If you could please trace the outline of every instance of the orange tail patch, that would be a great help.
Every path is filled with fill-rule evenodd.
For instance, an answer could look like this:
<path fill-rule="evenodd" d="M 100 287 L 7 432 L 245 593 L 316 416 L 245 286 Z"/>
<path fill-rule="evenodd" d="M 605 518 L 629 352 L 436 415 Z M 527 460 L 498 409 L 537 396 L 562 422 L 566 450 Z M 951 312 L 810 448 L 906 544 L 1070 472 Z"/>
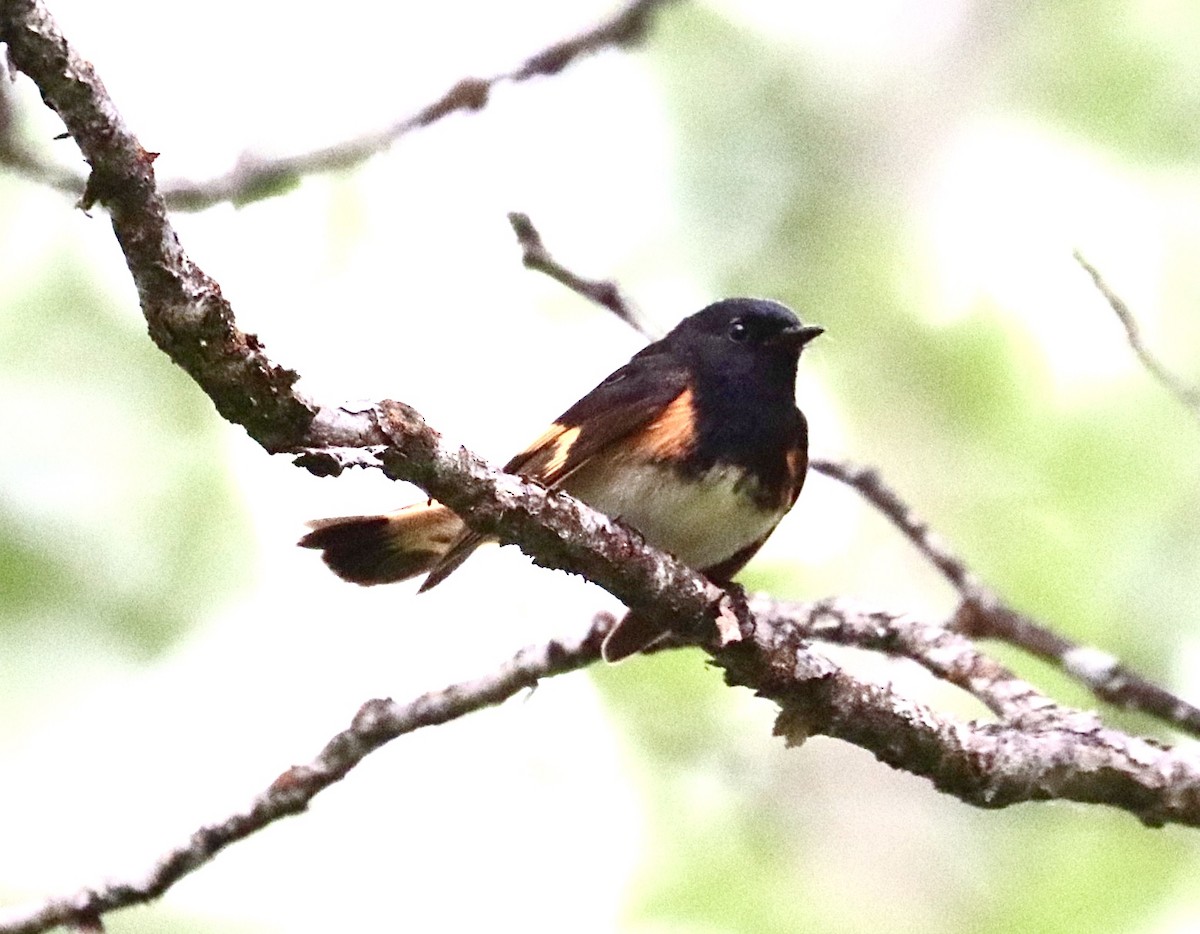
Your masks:
<path fill-rule="evenodd" d="M 362 585 L 372 585 L 402 581 L 428 571 L 435 566 L 464 532 L 464 525 L 457 515 L 441 504 L 434 501 L 414 505 L 391 514 L 324 519 L 309 523 L 312 530 L 299 541 L 299 546 L 322 550 L 325 563 L 342 579 Z"/>

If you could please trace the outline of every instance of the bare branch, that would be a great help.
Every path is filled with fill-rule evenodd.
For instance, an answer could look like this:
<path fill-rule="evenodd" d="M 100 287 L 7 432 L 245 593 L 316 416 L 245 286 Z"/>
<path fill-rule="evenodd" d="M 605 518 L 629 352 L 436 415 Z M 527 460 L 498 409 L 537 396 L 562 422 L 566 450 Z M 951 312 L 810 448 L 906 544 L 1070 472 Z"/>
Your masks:
<path fill-rule="evenodd" d="M 926 777 L 941 790 L 979 807 L 996 808 L 1026 801 L 1056 799 L 1105 804 L 1129 811 L 1150 825 L 1170 822 L 1200 827 L 1200 758 L 1105 730 L 1093 715 L 1059 707 L 936 623 L 830 600 L 814 604 L 782 604 L 759 595 L 752 600 L 755 617 L 732 648 L 709 650 L 732 684 L 746 685 L 780 703 L 777 730 L 792 746 L 817 733 L 843 738 L 873 752 L 885 762 Z M 155 899 L 183 877 L 207 864 L 224 848 L 285 817 L 304 811 L 316 795 L 341 779 L 372 751 L 403 735 L 495 705 L 544 679 L 588 666 L 599 659 L 599 647 L 612 619 L 601 615 L 580 641 L 524 649 L 497 672 L 420 696 L 407 703 L 375 699 L 363 705 L 348 728 L 334 737 L 311 763 L 286 770 L 244 810 L 202 828 L 160 858 L 140 878 L 107 883 L 0 913 L 0 934 L 29 934 Z M 917 658 L 933 672 L 988 700 L 1003 722 L 992 724 L 959 721 L 849 674 L 808 643 L 809 638 L 876 644 L 878 648 Z"/>
<path fill-rule="evenodd" d="M 356 462 L 380 466 L 389 476 L 413 482 L 466 517 L 474 529 L 513 544 L 520 540 L 542 563 L 584 574 L 604 586 L 632 607 L 680 631 L 695 630 L 699 620 L 713 621 L 731 611 L 729 599 L 721 590 L 680 563 L 645 546 L 639 536 L 570 497 L 499 472 L 466 450 L 446 443 L 412 408 L 387 400 L 374 407 L 320 405 L 293 392 L 297 374 L 268 360 L 257 337 L 240 331 L 218 286 L 185 255 L 154 185 L 153 160 L 124 125 L 93 68 L 71 49 L 40 0 L 11 0 L 0 8 L 0 34 L 18 68 L 36 79 L 48 104 L 57 110 L 92 167 L 84 203 L 104 202 L 138 291 L 151 336 L 164 351 L 196 380 L 227 420 L 240 425 L 269 452 L 297 452 L 299 465 L 321 474 L 337 474 L 347 465 L 346 448 L 366 448 L 370 454 Z"/>
<path fill-rule="evenodd" d="M 874 468 L 841 460 L 813 459 L 811 467 L 851 487 L 886 516 L 958 591 L 963 600 L 951 626 L 961 634 L 975 638 L 992 638 L 1012 644 L 1052 664 L 1084 683 L 1099 699 L 1116 706 L 1150 714 L 1192 735 L 1200 737 L 1200 710 L 1138 674 L 1107 653 L 1070 641 L 1031 617 L 1012 608 L 972 573 L 967 565 L 883 479 Z"/>
<path fill-rule="evenodd" d="M 960 606 L 955 619 L 955 629 L 967 637 L 997 639 L 1019 647 L 1056 666 L 1082 683 L 1098 698 L 1116 707 L 1147 713 L 1191 736 L 1200 736 L 1200 709 L 1154 683 L 1102 649 L 1080 644 L 1064 637 L 1029 616 L 999 602 L 990 606 L 965 600 Z"/>
<path fill-rule="evenodd" d="M 90 915 L 84 914 L 79 917 L 70 924 L 70 931 L 74 934 L 103 934 L 105 929 L 102 918 L 98 915 Z"/>
<path fill-rule="evenodd" d="M 270 362 L 256 338 L 240 331 L 218 287 L 183 252 L 155 188 L 152 158 L 125 127 L 91 67 L 72 50 L 39 0 L 4 0 L 0 5 L 0 34 L 18 68 L 35 79 L 47 103 L 59 112 L 92 168 L 83 201 L 107 205 L 155 342 L 198 381 L 227 419 L 241 425 L 268 451 L 297 453 L 297 463 L 317 473 L 336 474 L 348 466 L 379 466 L 390 476 L 415 482 L 460 514 L 473 529 L 519 545 L 541 563 L 579 573 L 607 588 L 630 607 L 709 649 L 731 683 L 750 687 L 781 705 L 777 731 L 794 744 L 818 732 L 858 744 L 894 766 L 928 778 L 940 789 L 983 808 L 1054 797 L 1127 809 L 1149 824 L 1171 822 L 1200 827 L 1200 764 L 1194 756 L 1103 729 L 1094 716 L 1058 707 L 942 627 L 892 614 L 855 611 L 835 601 L 784 608 L 756 603 L 757 618 L 743 601 L 643 543 L 640 536 L 571 498 L 495 470 L 463 448 L 448 443 L 408 406 L 386 401 L 369 407 L 320 405 L 294 393 L 295 374 Z M 403 704 L 370 701 L 312 764 L 288 770 L 244 812 L 201 830 L 141 880 L 104 886 L 7 915 L 0 931 L 36 931 L 64 921 L 87 924 L 110 908 L 152 898 L 230 843 L 287 814 L 295 813 L 371 751 L 395 736 L 493 704 L 542 678 L 594 662 L 602 626 L 596 626 L 576 646 L 553 645 L 525 652 L 501 672 Z M 811 637 L 833 638 L 841 634 L 914 659 L 983 700 L 1002 723 L 961 722 L 852 676 L 807 642 Z M 929 534 L 909 513 L 901 526 L 928 544 Z M 942 547 L 943 573 L 953 573 L 953 556 Z M 720 635 L 714 622 L 724 615 L 728 626 Z M 977 591 L 963 606 L 982 606 Z"/>
<path fill-rule="evenodd" d="M 25 147 L 20 137 L 10 87 L 15 75 L 10 76 L 4 60 L 0 57 L 0 163 L 19 174 L 45 185 L 75 196 L 82 190 L 84 181 L 78 174 L 42 160 Z"/>
<path fill-rule="evenodd" d="M 982 583 L 969 569 L 965 561 L 950 550 L 948 546 L 884 480 L 875 468 L 845 460 L 814 458 L 810 463 L 811 468 L 849 486 L 886 516 L 965 598 L 983 602 L 998 602 L 986 589 Z"/>
<path fill-rule="evenodd" d="M 78 196 L 84 185 L 84 179 L 76 173 L 56 165 L 44 161 L 24 147 L 14 133 L 9 133 L 0 140 L 0 165 L 4 165 L 17 174 L 71 196 Z"/>
<path fill-rule="evenodd" d="M 461 79 L 434 102 L 380 130 L 305 153 L 279 158 L 261 158 L 246 152 L 228 173 L 203 181 L 170 180 L 160 187 L 167 206 L 174 211 L 202 211 L 225 201 L 240 206 L 284 194 L 297 186 L 305 176 L 349 170 L 384 152 L 403 137 L 457 112 L 478 111 L 487 106 L 492 92 L 501 83 L 521 83 L 540 76 L 553 76 L 576 61 L 608 48 L 632 46 L 644 38 L 658 9 L 676 0 L 634 0 L 610 18 L 570 38 L 556 42 L 512 69 L 487 78 L 469 77 Z M 0 147 L 0 162 L 35 180 L 71 194 L 79 194 L 85 181 L 73 172 L 43 162 L 16 144 Z"/>
<path fill-rule="evenodd" d="M 428 693 L 402 705 L 390 699 L 370 700 L 360 708 L 349 727 L 332 738 L 312 762 L 286 770 L 244 810 L 196 830 L 188 839 L 161 856 L 139 878 L 117 882 L 107 882 L 42 902 L 0 912 L 0 934 L 29 934 L 72 922 L 81 930 L 102 930 L 98 920 L 103 913 L 157 899 L 179 880 L 206 865 L 222 850 L 287 816 L 303 812 L 315 796 L 344 777 L 370 753 L 398 737 L 426 727 L 439 725 L 486 707 L 495 706 L 523 690 L 535 687 L 543 679 L 581 668 L 596 661 L 610 618 L 599 620 L 583 638 L 569 645 L 557 642 L 524 649 L 500 669 L 485 676 Z"/>
<path fill-rule="evenodd" d="M 551 256 L 528 215 L 518 212 L 511 212 L 507 216 L 522 249 L 522 262 L 527 268 L 543 273 L 576 293 L 616 314 L 619 318 L 649 340 L 653 340 L 656 336 L 613 280 L 593 280 L 582 277 L 562 265 Z"/>
<path fill-rule="evenodd" d="M 1151 375 L 1158 382 L 1185 407 L 1193 418 L 1200 422 L 1200 386 L 1190 385 L 1167 368 L 1145 345 L 1136 319 L 1126 304 L 1107 283 L 1097 269 L 1077 250 L 1073 254 L 1076 261 L 1091 278 L 1096 288 L 1105 299 L 1125 330 L 1128 343 L 1143 366 Z"/>
<path fill-rule="evenodd" d="M 944 621 L 934 623 L 921 620 L 909 614 L 899 614 L 852 606 L 841 600 L 831 599 L 808 605 L 776 601 L 761 594 L 750 600 L 750 607 L 759 625 L 771 627 L 802 627 L 805 635 L 811 638 L 877 651 L 913 660 L 942 680 L 961 688 L 985 704 L 994 714 L 1014 725 L 1034 726 L 1045 720 L 1048 712 L 1060 710 L 1054 702 L 994 660 L 983 654 L 965 637 L 950 630 Z"/>
<path fill-rule="evenodd" d="M 7 45 L 12 63 L 36 81 L 45 101 L 58 113 L 92 169 L 80 202 L 85 210 L 99 201 L 109 209 L 114 230 L 137 288 L 153 341 L 197 380 L 224 418 L 241 425 L 269 451 L 285 447 L 306 429 L 315 409 L 291 391 L 298 374 L 267 359 L 256 336 L 240 331 L 218 285 L 193 264 L 183 250 L 156 189 L 153 165 L 155 154 L 146 152 L 124 123 L 91 65 L 72 50 L 39 0 L 8 0 L 0 6 L 0 37 Z"/>
<path fill-rule="evenodd" d="M 928 778 L 940 790 L 980 807 L 997 808 L 1025 801 L 1060 799 L 1113 805 L 1132 812 L 1148 825 L 1177 822 L 1195 826 L 1200 818 L 1200 758 L 1181 749 L 1169 749 L 1101 727 L 1094 715 L 1051 706 L 1040 711 L 1038 726 L 961 722 L 900 696 L 887 687 L 861 682 L 813 649 L 807 642 L 811 627 L 776 617 L 771 625 L 762 625 L 752 635 L 716 656 L 730 683 L 747 686 L 781 705 L 775 731 L 793 745 L 816 733 L 843 739 L 872 751 L 881 761 Z M 814 606 L 827 618 L 834 611 L 828 603 Z"/>
<path fill-rule="evenodd" d="M 843 460 L 813 458 L 811 468 L 851 487 L 885 515 L 958 591 L 963 601 L 952 626 L 966 636 L 1002 640 L 1044 659 L 1085 684 L 1097 698 L 1116 706 L 1148 713 L 1192 735 L 1200 737 L 1200 710 L 1125 666 L 1110 654 L 1068 640 L 1034 619 L 1010 607 L 972 572 L 969 567 L 883 479 L 875 468 Z M 552 258 L 527 215 L 516 213 L 508 215 L 523 250 L 524 265 L 546 274 L 582 296 L 611 311 L 646 336 L 650 337 L 613 281 L 584 279 Z"/>

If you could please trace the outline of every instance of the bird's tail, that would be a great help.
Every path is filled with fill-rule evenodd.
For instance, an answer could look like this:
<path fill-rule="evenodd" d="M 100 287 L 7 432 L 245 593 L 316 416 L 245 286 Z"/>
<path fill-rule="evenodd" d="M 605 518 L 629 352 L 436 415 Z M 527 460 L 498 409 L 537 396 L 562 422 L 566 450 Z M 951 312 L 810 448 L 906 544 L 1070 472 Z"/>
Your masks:
<path fill-rule="evenodd" d="M 374 585 L 401 581 L 432 570 L 464 535 L 465 526 L 456 514 L 436 501 L 414 505 L 389 514 L 333 518 L 313 521 L 310 525 L 312 530 L 299 541 L 300 546 L 322 550 L 325 563 L 342 579 L 362 585 Z"/>
<path fill-rule="evenodd" d="M 463 563 L 485 538 L 468 530 L 456 514 L 436 501 L 413 505 L 389 514 L 332 518 L 312 521 L 311 531 L 298 542 L 299 546 L 321 550 L 326 564 L 342 579 L 361 585 L 372 585 L 403 581 L 424 573 L 428 575 L 421 589 L 425 590 L 437 584 Z M 618 661 L 652 646 L 670 633 L 663 627 L 628 612 L 604 640 L 603 657 L 610 662 Z"/>

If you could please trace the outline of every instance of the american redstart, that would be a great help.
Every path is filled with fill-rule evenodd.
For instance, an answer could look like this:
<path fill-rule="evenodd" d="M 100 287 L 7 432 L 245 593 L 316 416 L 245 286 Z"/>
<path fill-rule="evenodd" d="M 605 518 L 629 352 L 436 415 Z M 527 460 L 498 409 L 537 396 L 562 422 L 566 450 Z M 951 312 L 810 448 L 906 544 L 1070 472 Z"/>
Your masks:
<path fill-rule="evenodd" d="M 639 531 L 650 544 L 670 553 L 717 584 L 726 585 L 754 555 L 798 498 L 808 467 L 806 419 L 795 403 L 795 378 L 801 349 L 824 329 L 805 325 L 786 306 L 767 300 L 740 298 L 720 301 L 683 320 L 661 340 L 648 345 L 560 416 L 543 435 L 506 464 L 505 470 L 564 491 Z M 299 545 L 323 550 L 324 560 L 342 579 L 364 585 L 388 583 L 427 573 L 420 591 L 434 587 L 461 565 L 486 538 L 469 530 L 456 514 L 436 501 L 426 501 L 389 514 L 316 520 Z M 648 647 L 667 634 L 657 625 L 629 613 L 604 640 L 604 658 L 613 662 Z"/>

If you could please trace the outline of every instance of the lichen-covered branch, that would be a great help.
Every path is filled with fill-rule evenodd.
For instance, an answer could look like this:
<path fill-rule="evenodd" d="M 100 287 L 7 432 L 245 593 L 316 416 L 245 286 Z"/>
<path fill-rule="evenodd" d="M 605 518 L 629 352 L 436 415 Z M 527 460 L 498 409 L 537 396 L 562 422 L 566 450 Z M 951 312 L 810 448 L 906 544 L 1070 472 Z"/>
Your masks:
<path fill-rule="evenodd" d="M 876 469 L 842 460 L 814 459 L 811 467 L 853 488 L 891 521 L 944 577 L 959 591 L 962 601 L 950 627 L 970 638 L 992 638 L 1011 644 L 1055 665 L 1086 685 L 1097 698 L 1119 707 L 1142 711 L 1158 718 L 1194 736 L 1200 736 L 1200 710 L 1131 669 L 1107 652 L 1074 642 L 1007 604 L 995 591 L 985 585 L 912 508 L 883 479 Z"/>
<path fill-rule="evenodd" d="M 1163 748 L 1102 727 L 1093 715 L 1056 706 L 938 624 L 831 600 L 815 604 L 781 604 L 759 595 L 750 602 L 756 618 L 745 627 L 744 640 L 721 650 L 708 646 L 731 684 L 745 685 L 780 704 L 776 730 L 793 746 L 818 733 L 846 739 L 875 753 L 884 762 L 925 777 L 943 791 L 979 807 L 996 808 L 1027 801 L 1058 799 L 1105 804 L 1129 811 L 1148 824 L 1175 823 L 1200 827 L 1200 756 Z M 90 921 L 116 909 L 151 901 L 227 847 L 288 816 L 303 812 L 316 795 L 345 776 L 371 752 L 398 737 L 497 704 L 544 679 L 594 664 L 611 618 L 601 616 L 580 640 L 524 649 L 496 672 L 400 703 L 383 699 L 368 701 L 311 762 L 287 769 L 243 810 L 201 828 L 159 858 L 138 878 L 103 883 L 30 905 L 0 911 L 0 934 L 31 934 L 80 919 Z M 851 674 L 809 643 L 810 638 L 836 639 L 855 643 L 877 641 L 877 647 L 916 658 L 934 672 L 989 700 L 1002 719 L 997 723 L 962 722 Z"/>
<path fill-rule="evenodd" d="M 302 436 L 315 411 L 291 390 L 298 375 L 269 361 L 255 335 L 240 331 L 218 285 L 188 258 L 167 218 L 166 208 L 156 188 L 153 164 L 157 154 L 146 152 L 125 124 L 91 65 L 68 44 L 43 4 L 37 0 L 5 0 L 0 6 L 0 38 L 7 46 L 10 63 L 35 81 L 45 102 L 60 116 L 91 169 L 80 203 L 85 210 L 98 202 L 106 207 L 138 293 L 152 340 L 199 383 L 223 417 L 242 426 L 270 451 L 286 447 Z"/>
<path fill-rule="evenodd" d="M 326 407 L 301 397 L 291 389 L 297 374 L 268 360 L 257 337 L 240 331 L 217 285 L 188 259 L 166 217 L 162 201 L 154 188 L 153 161 L 125 126 L 91 66 L 70 49 L 42 4 L 31 0 L 7 0 L 0 23 L 13 63 L 36 80 L 44 98 L 60 115 L 92 167 L 84 202 L 101 201 L 108 207 L 139 293 L 152 337 L 178 363 L 190 372 L 228 420 L 241 425 L 269 451 L 307 451 L 297 461 L 317 472 L 334 472 L 348 462 L 366 463 L 397 440 L 379 424 L 377 409 Z M 1087 680 L 1101 697 L 1144 709 L 1194 731 L 1200 723 L 1196 709 L 1114 664 L 1095 664 L 1101 654 L 1086 651 L 1003 606 L 882 481 L 876 472 L 838 462 L 817 460 L 813 466 L 852 485 L 888 516 L 964 594 L 964 608 L 957 621 L 963 633 L 1007 639 L 1057 661 Z M 392 448 L 392 474 L 424 484 L 430 492 L 453 505 L 465 504 L 451 473 L 431 471 L 408 451 Z M 551 62 L 564 62 L 599 38 L 625 35 L 625 27 L 610 26 L 566 43 L 558 53 L 539 57 L 521 73 L 534 74 Z M 414 416 L 409 427 L 424 423 Z"/>
<path fill-rule="evenodd" d="M 1034 726 L 1043 721 L 1049 711 L 1060 710 L 1053 701 L 993 659 L 983 654 L 970 640 L 948 628 L 945 621 L 927 621 L 911 615 L 851 605 L 842 600 L 831 599 L 808 605 L 780 602 L 761 595 L 750 601 L 750 609 L 759 625 L 769 628 L 781 627 L 802 632 L 806 637 L 880 652 L 913 660 L 939 679 L 959 687 L 979 700 L 997 716 L 1015 725 Z"/>
<path fill-rule="evenodd" d="M 1041 708 L 1032 724 L 1026 719 L 988 723 L 960 721 L 903 697 L 889 687 L 861 681 L 814 650 L 809 642 L 811 625 L 791 623 L 779 613 L 747 637 L 715 656 L 731 684 L 746 686 L 780 704 L 776 732 L 794 745 L 817 733 L 846 740 L 871 751 L 883 762 L 929 779 L 940 790 L 978 807 L 997 808 L 1021 802 L 1058 799 L 1111 805 L 1132 812 L 1151 827 L 1171 822 L 1197 826 L 1200 821 L 1200 758 L 1192 750 L 1169 748 L 1102 727 L 1095 715 L 1052 706 Z M 818 610 L 826 618 L 832 612 L 828 604 Z"/>
<path fill-rule="evenodd" d="M 1053 798 L 1110 805 L 1132 812 L 1146 822 L 1200 825 L 1200 763 L 1195 755 L 1151 744 L 1102 727 L 1094 716 L 1060 708 L 973 648 L 964 635 L 983 626 L 960 612 L 957 632 L 901 615 L 851 609 L 836 601 L 784 607 L 724 592 L 676 561 L 647 547 L 637 534 L 567 496 L 498 471 L 433 431 L 413 409 L 395 401 L 366 406 L 322 404 L 295 394 L 295 373 L 270 361 L 257 337 L 240 331 L 219 286 L 189 260 L 169 222 L 154 179 L 153 160 L 123 123 L 95 72 L 65 41 L 41 0 L 0 0 L 0 35 L 15 66 L 34 80 L 92 167 L 82 203 L 106 206 L 138 292 L 152 338 L 211 397 L 224 418 L 243 426 L 267 451 L 293 453 L 298 464 L 315 473 L 336 474 L 350 466 L 375 467 L 420 486 L 458 512 L 473 529 L 518 544 L 540 563 L 582 574 L 711 653 L 732 683 L 747 686 L 780 704 L 779 731 L 793 744 L 816 732 L 845 739 L 971 803 L 986 807 Z M 406 705 L 374 700 L 310 765 L 289 769 L 245 811 L 202 829 L 140 880 L 107 884 L 4 916 L 0 931 L 38 931 L 59 923 L 93 926 L 111 908 L 151 899 L 226 846 L 274 820 L 297 811 L 379 745 L 397 736 L 498 702 L 526 685 L 595 661 L 601 625 L 576 643 L 529 650 L 493 675 L 426 695 Z M 974 694 L 1000 719 L 995 723 L 961 722 L 852 675 L 811 644 L 812 638 L 840 639 L 912 658 L 936 675 Z M 984 607 L 979 585 L 942 550 L 943 573 L 958 573 L 965 607 Z M 553 73 L 581 47 L 569 42 L 530 67 L 532 73 Z M 910 515 L 900 525 L 913 535 L 919 524 Z M 927 529 L 913 540 L 932 548 Z"/>
<path fill-rule="evenodd" d="M 1086 685 L 1098 699 L 1117 706 L 1150 714 L 1192 735 L 1200 737 L 1200 710 L 1131 669 L 1110 654 L 1069 640 L 1031 617 L 1012 608 L 972 572 L 967 564 L 885 480 L 875 468 L 845 460 L 817 457 L 810 462 L 811 468 L 851 487 L 892 522 L 959 593 L 963 602 L 949 627 L 974 638 L 992 638 L 1012 644 L 1056 666 Z M 583 278 L 553 258 L 528 215 L 509 214 L 526 266 L 549 276 L 585 298 L 609 310 L 643 334 L 648 332 L 615 282 Z"/>

